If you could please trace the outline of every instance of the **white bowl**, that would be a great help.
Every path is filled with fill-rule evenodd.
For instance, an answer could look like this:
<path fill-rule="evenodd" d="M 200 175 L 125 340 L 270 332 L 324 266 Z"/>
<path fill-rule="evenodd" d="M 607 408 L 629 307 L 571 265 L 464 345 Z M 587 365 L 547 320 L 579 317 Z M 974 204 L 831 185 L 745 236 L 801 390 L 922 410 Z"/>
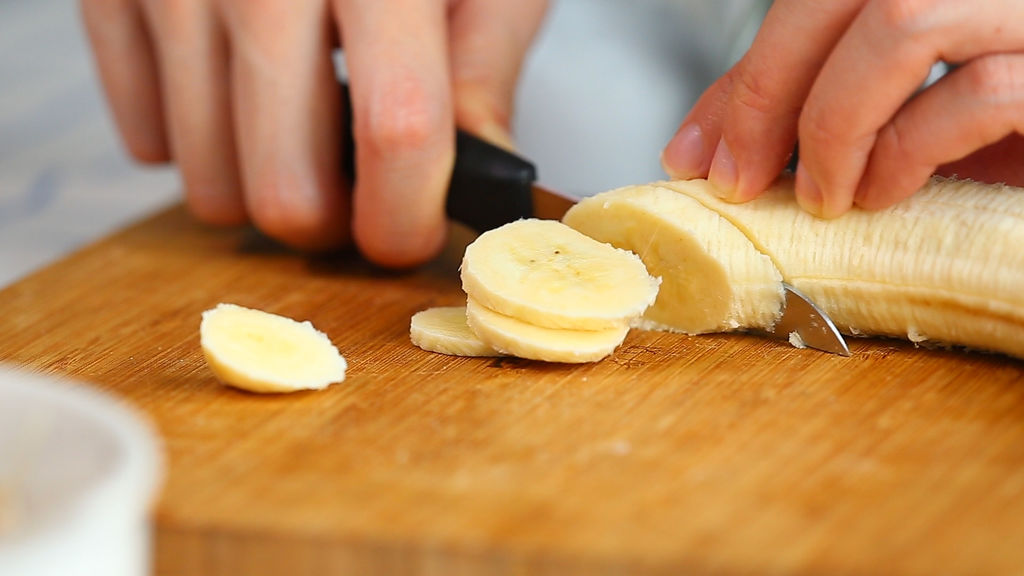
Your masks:
<path fill-rule="evenodd" d="M 112 397 L 86 386 L 0 367 L 0 575 L 20 575 L 141 576 L 150 572 L 150 506 L 160 482 L 161 458 L 156 437 L 146 422 Z"/>

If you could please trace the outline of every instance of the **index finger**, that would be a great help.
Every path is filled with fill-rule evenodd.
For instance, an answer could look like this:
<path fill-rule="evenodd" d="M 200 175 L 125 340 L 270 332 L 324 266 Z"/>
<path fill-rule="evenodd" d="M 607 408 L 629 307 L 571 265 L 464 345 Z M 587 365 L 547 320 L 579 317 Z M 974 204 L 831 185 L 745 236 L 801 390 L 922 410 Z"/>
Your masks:
<path fill-rule="evenodd" d="M 336 0 L 343 38 L 352 101 L 356 156 L 353 233 L 358 247 L 368 259 L 384 266 L 403 267 L 423 263 L 441 249 L 445 236 L 445 197 L 454 156 L 454 122 L 446 34 L 446 3 L 438 0 L 391 0 L 387 2 L 351 0 Z"/>

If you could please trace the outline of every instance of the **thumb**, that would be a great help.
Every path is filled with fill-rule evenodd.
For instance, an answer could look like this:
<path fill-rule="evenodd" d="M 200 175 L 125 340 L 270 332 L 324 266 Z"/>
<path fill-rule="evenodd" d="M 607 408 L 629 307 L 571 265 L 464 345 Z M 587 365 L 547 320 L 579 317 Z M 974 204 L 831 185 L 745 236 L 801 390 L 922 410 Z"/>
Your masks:
<path fill-rule="evenodd" d="M 513 2 L 486 0 L 461 0 L 452 6 L 450 16 L 450 50 L 455 119 L 459 127 L 495 144 L 511 150 L 515 147 L 510 131 L 516 87 L 522 63 L 542 20 L 547 7 L 547 0 L 520 0 Z"/>

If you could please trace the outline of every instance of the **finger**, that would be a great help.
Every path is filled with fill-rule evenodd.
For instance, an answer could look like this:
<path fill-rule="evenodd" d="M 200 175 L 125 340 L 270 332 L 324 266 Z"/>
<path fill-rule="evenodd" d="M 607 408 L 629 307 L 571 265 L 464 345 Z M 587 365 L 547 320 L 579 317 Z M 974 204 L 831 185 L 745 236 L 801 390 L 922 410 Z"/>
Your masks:
<path fill-rule="evenodd" d="M 661 154 L 661 166 L 670 177 L 678 179 L 707 178 L 716 144 L 721 138 L 722 119 L 728 104 L 734 78 L 731 74 L 725 74 L 717 80 L 701 95 Z"/>
<path fill-rule="evenodd" d="M 80 9 L 95 58 L 97 69 L 121 137 L 130 154 L 138 160 L 148 162 L 164 162 L 171 159 L 164 128 L 160 85 L 153 47 L 141 9 L 135 0 L 81 0 Z"/>
<path fill-rule="evenodd" d="M 875 0 L 866 5 L 832 53 L 809 94 L 800 122 L 801 161 L 805 178 L 796 182 L 798 197 L 821 196 L 820 214 L 826 217 L 838 216 L 851 206 L 879 132 L 894 116 L 925 80 L 932 65 L 940 60 L 964 61 L 978 55 L 1013 49 L 1024 44 L 1024 31 L 1005 24 L 1024 18 L 1024 4 L 1011 0 L 997 0 L 975 4 L 952 1 L 938 2 L 888 2 Z"/>
<path fill-rule="evenodd" d="M 166 116 L 172 153 L 181 175 L 189 208 L 201 220 L 216 224 L 237 224 L 247 221 L 238 171 L 234 138 L 232 131 L 229 85 L 228 56 L 225 36 L 209 1 L 203 0 L 187 0 L 167 1 L 155 0 L 144 3 L 157 40 Z"/>
<path fill-rule="evenodd" d="M 513 101 L 522 62 L 543 17 L 547 4 L 546 0 L 520 0 L 516 2 L 494 2 L 490 0 L 465 0 L 456 4 L 450 16 L 450 35 L 449 48 L 456 123 L 462 128 L 509 149 L 514 148 L 509 128 L 513 110 Z"/>
<path fill-rule="evenodd" d="M 446 40 L 445 2 L 434 0 L 394 0 L 387 2 L 361 2 L 357 0 L 338 0 L 351 91 L 356 147 L 357 180 L 355 188 L 353 230 L 356 243 L 367 258 L 379 264 L 392 267 L 404 267 L 422 263 L 436 254 L 444 243 L 446 224 L 444 214 L 445 195 L 454 155 L 454 125 Z"/>
<path fill-rule="evenodd" d="M 1002 140 L 1009 134 L 1024 131 L 1024 54 L 988 56 L 974 60 L 956 70 L 911 100 L 880 133 L 857 194 L 857 204 L 868 209 L 880 209 L 891 205 L 909 196 L 927 182 L 939 165 L 960 159 L 975 151 Z M 1019 156 L 1013 164 L 1020 165 Z"/>
<path fill-rule="evenodd" d="M 796 142 L 798 119 L 806 97 L 827 57 L 865 0 L 845 0 L 830 2 L 815 2 L 807 0 L 782 0 L 774 3 L 751 47 L 730 73 L 733 77 L 730 94 L 722 119 L 721 139 L 717 142 L 707 178 L 725 199 L 745 202 L 765 190 L 784 168 Z"/>
<path fill-rule="evenodd" d="M 269 0 L 262 2 L 226 2 L 225 15 L 231 38 L 234 123 L 247 208 L 255 224 L 267 234 L 304 251 L 335 248 L 347 241 L 349 233 L 349 202 L 339 167 L 339 91 L 331 58 L 331 15 L 325 2 L 296 2 L 289 0 Z"/>

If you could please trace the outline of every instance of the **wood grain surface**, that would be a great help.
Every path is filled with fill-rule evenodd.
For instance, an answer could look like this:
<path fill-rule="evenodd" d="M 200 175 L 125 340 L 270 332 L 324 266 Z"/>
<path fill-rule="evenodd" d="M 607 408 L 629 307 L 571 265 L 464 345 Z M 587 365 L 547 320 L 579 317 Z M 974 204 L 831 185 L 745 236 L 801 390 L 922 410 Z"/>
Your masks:
<path fill-rule="evenodd" d="M 451 258 L 412 274 L 377 271 L 350 255 L 310 259 L 277 248 L 246 230 L 206 230 L 176 207 L 91 246 L 0 292 L 0 358 L 47 373 L 69 375 L 120 396 L 150 417 L 162 435 L 168 459 L 167 481 L 155 510 L 157 575 L 490 574 L 646 573 L 651 574 L 1019 574 L 1024 572 L 1024 363 L 992 355 L 923 349 L 892 341 L 854 340 L 850 359 L 746 335 L 692 337 L 635 331 L 610 359 L 586 366 L 555 365 L 509 359 L 464 359 L 426 353 L 409 344 L 410 315 L 427 306 L 457 304 L 463 299 Z M 200 312 L 220 302 L 233 302 L 311 321 L 337 344 L 351 364 L 346 382 L 320 392 L 262 397 L 222 387 L 205 367 L 197 340 Z"/>

